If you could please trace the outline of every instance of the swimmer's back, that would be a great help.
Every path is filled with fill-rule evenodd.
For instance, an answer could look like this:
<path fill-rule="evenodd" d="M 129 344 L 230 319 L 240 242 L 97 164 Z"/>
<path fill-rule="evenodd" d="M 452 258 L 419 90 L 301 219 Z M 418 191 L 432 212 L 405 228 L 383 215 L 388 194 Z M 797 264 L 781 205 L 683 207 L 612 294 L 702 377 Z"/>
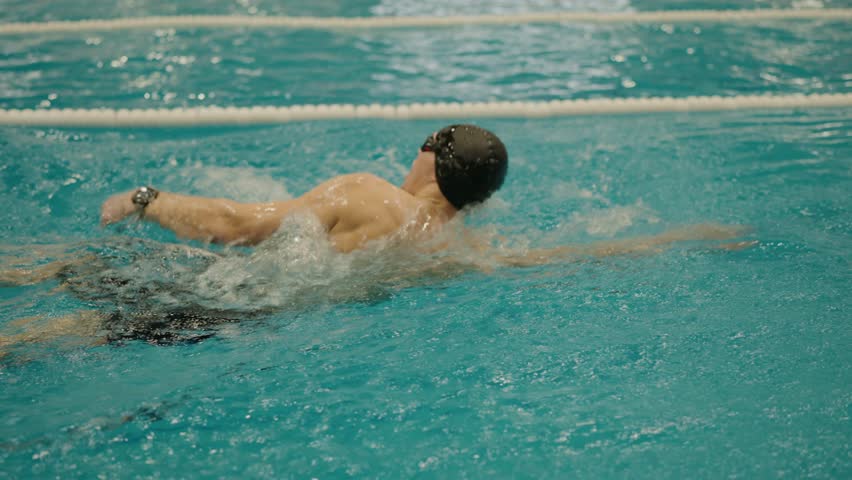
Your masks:
<path fill-rule="evenodd" d="M 408 225 L 417 226 L 421 221 L 422 202 L 411 194 L 374 175 L 365 173 L 358 173 L 339 176 L 321 184 L 303 196 L 302 200 L 327 228 L 330 240 L 339 251 L 347 252 L 356 249 L 373 240 L 392 236 Z"/>

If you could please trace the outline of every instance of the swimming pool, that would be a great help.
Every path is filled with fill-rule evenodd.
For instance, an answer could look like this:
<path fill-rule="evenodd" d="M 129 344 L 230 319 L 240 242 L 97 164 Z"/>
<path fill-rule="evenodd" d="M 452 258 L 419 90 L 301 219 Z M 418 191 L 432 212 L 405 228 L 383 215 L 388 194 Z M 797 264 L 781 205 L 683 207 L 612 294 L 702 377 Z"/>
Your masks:
<path fill-rule="evenodd" d="M 271 307 L 261 319 L 226 325 L 205 341 L 156 346 L 139 341 L 93 347 L 25 347 L 29 361 L 0 363 L 0 478 L 183 477 L 563 477 L 599 478 L 844 477 L 850 476 L 850 271 L 852 119 L 848 108 L 476 121 L 502 136 L 511 154 L 507 185 L 469 223 L 499 230 L 517 244 L 552 245 L 655 233 L 672 226 L 710 221 L 753 226 L 756 247 L 736 252 L 718 251 L 705 244 L 685 244 L 657 255 L 466 274 L 412 285 L 385 281 L 386 269 L 360 276 L 336 256 L 305 267 L 308 254 L 283 241 L 264 251 L 252 268 L 236 261 L 216 267 L 217 300 L 238 308 Z M 532 25 L 347 32 L 260 30 L 172 30 L 6 37 L 0 40 L 0 108 L 143 108 L 167 106 L 516 100 L 718 94 L 850 92 L 852 35 L 844 22 L 680 25 Z M 23 244 L 65 244 L 60 250 L 108 254 L 165 282 L 181 282 L 194 260 L 179 250 L 145 250 L 178 241 L 157 227 L 135 225 L 99 230 L 96 211 L 107 194 L 149 182 L 165 190 L 257 200 L 296 196 L 330 175 L 364 170 L 400 181 L 423 137 L 448 121 L 364 121 L 299 122 L 277 126 L 168 129 L 0 128 L 0 225 L 3 261 L 12 261 Z M 447 2 L 390 2 L 232 3 L 212 0 L 188 6 L 155 2 L 123 4 L 94 12 L 73 2 L 6 2 L 0 22 L 189 13 L 353 15 L 445 14 L 455 6 Z M 103 306 L 47 284 L 0 288 L 0 322 Z M 494 2 L 462 13 L 563 9 L 648 10 L 672 8 L 783 7 L 801 3 L 848 6 L 847 2 L 610 2 Z M 242 274 L 258 280 L 249 294 L 227 282 Z M 148 238 L 157 243 L 127 246 L 126 238 Z M 59 253 L 48 248 L 39 258 L 54 259 Z M 330 294 L 343 281 L 353 289 Z"/>

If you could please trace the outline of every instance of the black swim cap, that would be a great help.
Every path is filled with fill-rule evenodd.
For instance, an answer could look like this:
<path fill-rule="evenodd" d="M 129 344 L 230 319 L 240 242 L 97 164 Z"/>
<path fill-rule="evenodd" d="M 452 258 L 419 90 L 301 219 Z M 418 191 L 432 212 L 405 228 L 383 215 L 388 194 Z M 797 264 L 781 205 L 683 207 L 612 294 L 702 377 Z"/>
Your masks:
<path fill-rule="evenodd" d="M 451 125 L 437 132 L 434 140 L 430 137 L 424 145 L 436 153 L 435 171 L 437 182 L 441 192 L 456 209 L 460 210 L 467 205 L 484 201 L 502 186 L 507 171 L 508 157 L 505 146 L 497 136 L 489 131 L 474 125 Z"/>

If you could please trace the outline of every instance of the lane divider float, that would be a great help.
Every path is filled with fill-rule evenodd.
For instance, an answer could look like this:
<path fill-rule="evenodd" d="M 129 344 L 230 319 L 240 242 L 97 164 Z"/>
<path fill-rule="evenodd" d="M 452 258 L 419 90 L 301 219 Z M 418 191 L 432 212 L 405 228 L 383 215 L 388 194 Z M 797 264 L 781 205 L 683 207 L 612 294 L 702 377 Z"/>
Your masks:
<path fill-rule="evenodd" d="M 390 120 L 504 118 L 534 118 L 589 115 L 640 114 L 662 112 L 704 112 L 751 109 L 774 109 L 852 107 L 852 93 L 830 94 L 757 95 L 630 98 L 581 99 L 526 102 L 415 103 L 398 105 L 374 104 L 369 105 L 331 104 L 285 106 L 211 107 L 160 109 L 0 109 L 0 125 L 71 127 L 174 127 L 264 125 L 306 121 L 375 119 Z"/>
<path fill-rule="evenodd" d="M 157 16 L 152 17 L 9 23 L 0 24 L 0 35 L 27 34 L 59 32 L 63 33 L 141 29 L 255 28 L 318 29 L 322 30 L 396 28 L 409 27 L 443 27 L 469 25 L 491 25 L 556 23 L 613 24 L 669 23 L 727 22 L 755 22 L 771 20 L 812 20 L 845 21 L 852 20 L 852 8 L 828 8 L 821 9 L 700 10 L 655 11 L 641 12 L 552 12 L 449 16 L 406 16 L 348 17 L 269 16 L 211 15 Z"/>

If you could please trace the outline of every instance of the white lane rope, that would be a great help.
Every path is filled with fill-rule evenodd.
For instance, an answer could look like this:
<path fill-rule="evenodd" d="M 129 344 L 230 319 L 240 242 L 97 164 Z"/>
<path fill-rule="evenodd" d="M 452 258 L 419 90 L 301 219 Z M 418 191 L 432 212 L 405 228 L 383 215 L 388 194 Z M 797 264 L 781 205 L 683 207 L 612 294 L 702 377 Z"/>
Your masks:
<path fill-rule="evenodd" d="M 789 95 L 741 95 L 724 97 L 714 96 L 571 100 L 560 100 L 540 102 L 417 103 L 401 105 L 300 105 L 284 107 L 265 106 L 243 107 L 210 107 L 167 109 L 42 109 L 30 110 L 0 109 L 0 125 L 74 127 L 173 127 L 259 125 L 324 120 L 347 120 L 370 119 L 397 120 L 439 119 L 508 118 L 535 118 L 565 116 L 668 112 L 701 112 L 752 109 L 772 109 L 852 107 L 852 93 L 839 94 Z"/>
<path fill-rule="evenodd" d="M 366 29 L 412 27 L 432 27 L 470 25 L 492 25 L 546 23 L 590 23 L 613 24 L 621 23 L 750 22 L 770 20 L 820 20 L 843 21 L 852 20 L 852 8 L 833 8 L 829 9 L 768 9 L 746 10 L 691 10 L 635 12 L 548 12 L 459 16 L 357 17 L 241 16 L 200 15 L 196 16 L 163 16 L 132 18 L 102 19 L 0 24 L 0 35 L 40 33 L 47 32 L 83 32 L 137 29 L 230 28 L 234 27 L 257 28 L 320 29 Z"/>

